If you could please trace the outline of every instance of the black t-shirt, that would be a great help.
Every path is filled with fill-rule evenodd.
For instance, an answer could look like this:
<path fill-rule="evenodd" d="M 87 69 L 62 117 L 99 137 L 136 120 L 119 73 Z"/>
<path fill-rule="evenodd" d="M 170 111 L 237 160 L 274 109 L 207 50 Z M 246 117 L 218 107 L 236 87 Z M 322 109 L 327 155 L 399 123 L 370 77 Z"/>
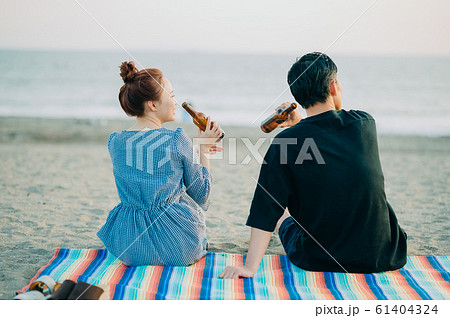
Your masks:
<path fill-rule="evenodd" d="M 303 119 L 296 125 L 283 131 L 277 135 L 266 154 L 253 199 L 248 219 L 246 225 L 266 231 L 274 231 L 277 222 L 287 206 L 291 215 L 303 228 L 301 238 L 297 241 L 298 258 L 290 260 L 296 265 L 307 270 L 370 273 L 398 269 L 406 263 L 406 233 L 399 227 L 394 211 L 387 201 L 384 188 L 384 178 L 379 157 L 375 122 L 370 114 L 358 110 L 342 111 L 333 110 Z"/>

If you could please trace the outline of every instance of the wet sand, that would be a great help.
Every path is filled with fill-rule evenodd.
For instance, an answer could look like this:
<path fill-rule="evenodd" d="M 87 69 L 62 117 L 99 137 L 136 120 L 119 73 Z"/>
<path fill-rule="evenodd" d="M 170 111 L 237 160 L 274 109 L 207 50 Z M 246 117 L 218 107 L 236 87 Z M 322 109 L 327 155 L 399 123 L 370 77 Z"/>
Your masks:
<path fill-rule="evenodd" d="M 104 248 L 96 233 L 105 221 L 109 211 L 119 202 L 106 143 L 111 132 L 130 128 L 134 119 L 114 120 L 58 119 L 0 117 L 0 231 L 2 238 L 0 245 L 0 299 L 12 299 L 15 291 L 27 284 L 41 266 L 45 265 L 52 256 L 56 247 L 77 248 Z M 408 232 L 408 255 L 450 255 L 450 137 L 388 136 L 379 136 L 379 146 L 385 180 L 387 198 L 396 212 L 400 224 Z M 222 159 L 211 160 L 213 187 L 210 208 L 207 213 L 207 222 L 210 250 L 234 253 L 246 253 L 250 228 L 244 226 L 248 212 L 259 171 L 259 165 L 239 138 L 236 143 L 237 155 L 231 157 L 237 164 L 230 163 L 230 138 L 224 140 L 225 151 Z M 256 127 L 230 127 L 223 127 L 228 137 L 248 137 L 254 145 L 259 137 L 272 137 L 276 134 L 265 135 Z M 267 253 L 284 254 L 277 236 L 273 235 Z M 178 124 L 184 127 L 190 136 L 195 136 L 195 130 L 192 124 Z M 270 141 L 266 139 L 259 152 L 264 155 Z M 247 164 L 240 164 L 245 157 L 250 154 L 251 161 Z M 171 124 L 166 128 L 176 128 L 177 124 Z"/>

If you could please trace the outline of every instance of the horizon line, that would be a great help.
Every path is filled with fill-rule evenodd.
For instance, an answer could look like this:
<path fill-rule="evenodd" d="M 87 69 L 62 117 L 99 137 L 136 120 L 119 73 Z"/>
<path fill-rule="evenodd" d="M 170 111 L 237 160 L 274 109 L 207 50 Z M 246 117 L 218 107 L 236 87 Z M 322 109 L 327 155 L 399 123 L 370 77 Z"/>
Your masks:
<path fill-rule="evenodd" d="M 159 53 L 182 54 L 209 54 L 232 55 L 278 56 L 300 56 L 310 51 L 307 51 L 295 53 L 296 52 L 250 52 L 210 50 L 186 49 L 181 50 L 179 49 L 160 49 L 140 48 L 130 49 L 137 53 Z M 0 47 L 0 51 L 46 52 L 62 52 L 85 53 L 123 53 L 123 50 L 112 48 L 43 48 L 21 47 Z M 337 52 L 331 55 L 333 56 L 340 57 L 395 57 L 402 58 L 400 57 L 417 58 L 450 58 L 450 54 L 444 54 L 440 53 L 432 54 L 426 54 L 388 53 L 351 53 Z"/>

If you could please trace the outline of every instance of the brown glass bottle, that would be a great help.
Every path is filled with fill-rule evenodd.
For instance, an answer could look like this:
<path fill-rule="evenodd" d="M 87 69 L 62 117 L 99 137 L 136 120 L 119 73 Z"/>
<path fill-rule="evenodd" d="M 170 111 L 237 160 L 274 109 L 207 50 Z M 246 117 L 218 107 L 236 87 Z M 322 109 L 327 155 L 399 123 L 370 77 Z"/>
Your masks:
<path fill-rule="evenodd" d="M 183 102 L 182 107 L 191 115 L 193 119 L 193 123 L 203 131 L 207 130 L 206 129 L 207 121 L 206 115 L 204 113 L 195 111 L 189 103 Z M 224 138 L 224 133 L 222 129 L 222 136 L 218 138 L 216 142 L 218 142 Z M 211 123 L 211 127 L 215 126 L 213 125 L 215 124 Z"/>
<path fill-rule="evenodd" d="M 45 275 L 40 277 L 34 282 L 30 285 L 30 291 L 35 291 L 33 290 L 40 292 L 45 296 L 49 295 L 55 290 L 59 287 L 59 284 L 53 280 L 54 279 L 49 276 Z"/>
<path fill-rule="evenodd" d="M 269 133 L 279 126 L 279 125 L 287 120 L 290 113 L 297 108 L 297 104 L 296 103 L 292 103 L 287 107 L 283 109 L 280 109 L 275 112 L 261 123 L 261 128 L 263 132 L 268 133 Z"/>

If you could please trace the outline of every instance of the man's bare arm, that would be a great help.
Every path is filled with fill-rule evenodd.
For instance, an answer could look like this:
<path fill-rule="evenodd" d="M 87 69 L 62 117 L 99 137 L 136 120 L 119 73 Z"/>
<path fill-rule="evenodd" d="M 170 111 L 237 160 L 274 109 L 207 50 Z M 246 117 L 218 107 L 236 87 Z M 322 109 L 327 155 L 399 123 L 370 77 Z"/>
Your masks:
<path fill-rule="evenodd" d="M 220 278 L 231 279 L 236 279 L 240 277 L 251 277 L 255 274 L 264 255 L 270 240 L 272 233 L 255 228 L 251 227 L 251 234 L 247 256 L 245 266 L 241 267 L 229 266 L 225 268 L 223 272 L 219 276 Z"/>

